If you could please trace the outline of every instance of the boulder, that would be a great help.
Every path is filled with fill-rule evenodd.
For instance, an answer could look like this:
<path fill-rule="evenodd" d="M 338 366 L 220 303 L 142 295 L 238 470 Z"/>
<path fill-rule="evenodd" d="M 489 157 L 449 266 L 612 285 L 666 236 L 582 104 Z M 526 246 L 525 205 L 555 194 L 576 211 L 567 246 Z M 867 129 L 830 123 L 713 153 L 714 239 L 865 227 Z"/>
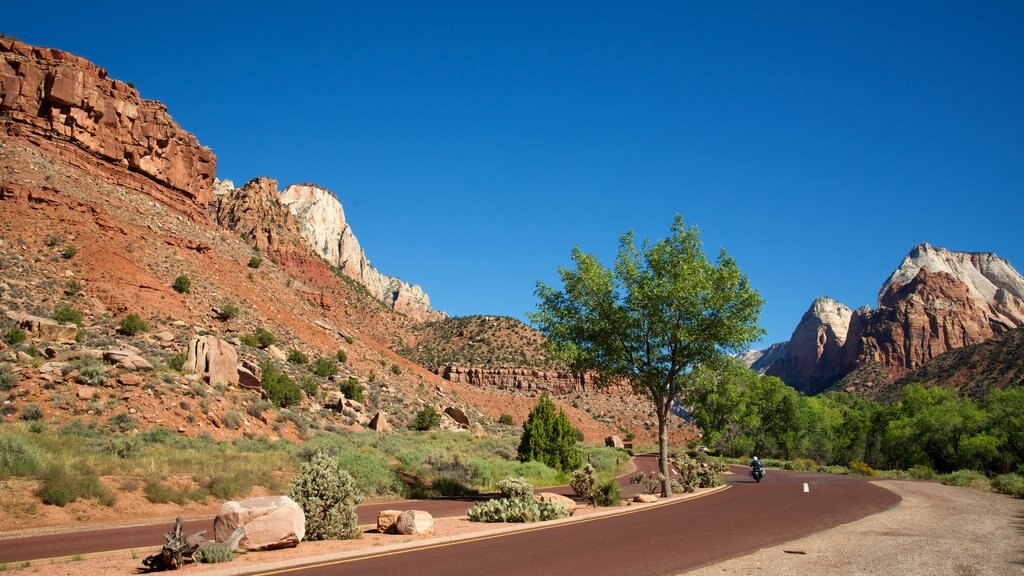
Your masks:
<path fill-rule="evenodd" d="M 421 535 L 432 534 L 434 522 L 433 518 L 427 511 L 413 510 L 409 510 L 400 514 L 395 524 L 395 529 L 399 534 L 408 535 Z"/>
<path fill-rule="evenodd" d="M 624 444 L 621 438 L 617 435 L 613 435 L 605 438 L 605 443 L 607 447 L 609 447 L 621 449 L 624 448 Z"/>
<path fill-rule="evenodd" d="M 74 323 L 61 323 L 54 320 L 11 311 L 7 311 L 6 316 L 15 322 L 35 340 L 66 344 L 75 343 L 78 329 Z"/>
<path fill-rule="evenodd" d="M 282 362 L 287 361 L 287 355 L 282 351 L 275 345 L 271 345 L 266 347 L 264 351 L 270 356 L 274 359 Z"/>
<path fill-rule="evenodd" d="M 658 501 L 659 497 L 654 494 L 638 494 L 633 498 L 633 502 L 642 503 L 653 503 Z"/>
<path fill-rule="evenodd" d="M 324 398 L 323 405 L 327 408 L 338 411 L 343 410 L 345 403 L 345 397 L 343 393 L 339 391 L 328 391 Z"/>
<path fill-rule="evenodd" d="M 111 350 L 103 351 L 103 360 L 108 363 L 113 364 L 130 371 L 153 370 L 153 365 L 134 352 L 124 349 Z"/>
<path fill-rule="evenodd" d="M 349 407 L 358 412 L 365 412 L 365 406 L 361 403 L 357 401 L 349 399 L 344 400 L 344 404 Z"/>
<path fill-rule="evenodd" d="M 377 432 L 385 432 L 390 431 L 391 427 L 386 420 L 386 415 L 382 412 L 377 412 L 369 422 L 368 427 L 370 429 Z"/>
<path fill-rule="evenodd" d="M 448 407 L 443 411 L 456 422 L 464 427 L 468 427 L 470 424 L 470 420 L 464 411 L 456 407 Z"/>
<path fill-rule="evenodd" d="M 570 498 L 563 495 L 552 493 L 537 493 L 534 497 L 537 501 L 558 503 L 562 505 L 571 515 L 576 509 L 580 507 L 580 504 Z"/>
<path fill-rule="evenodd" d="M 214 522 L 214 532 L 216 541 L 224 543 L 238 527 L 245 528 L 245 535 L 238 544 L 240 549 L 252 551 L 296 547 L 305 535 L 305 518 L 302 510 L 297 503 L 287 496 L 267 496 L 227 502 L 222 506 Z"/>
<path fill-rule="evenodd" d="M 397 532 L 396 524 L 403 511 L 398 510 L 384 510 L 378 513 L 377 528 L 380 533 L 387 533 L 392 534 Z"/>
<path fill-rule="evenodd" d="M 238 359 L 236 351 L 230 344 L 213 336 L 208 335 L 192 339 L 189 345 L 184 370 L 205 376 L 211 385 L 224 384 L 238 384 L 240 379 L 238 371 Z"/>

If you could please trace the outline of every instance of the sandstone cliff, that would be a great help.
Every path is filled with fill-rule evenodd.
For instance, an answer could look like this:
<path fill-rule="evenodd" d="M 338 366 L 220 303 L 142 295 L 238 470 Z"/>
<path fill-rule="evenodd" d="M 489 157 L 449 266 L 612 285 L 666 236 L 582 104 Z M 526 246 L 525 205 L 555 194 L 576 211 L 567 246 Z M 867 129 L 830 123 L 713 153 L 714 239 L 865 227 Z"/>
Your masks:
<path fill-rule="evenodd" d="M 290 185 L 280 194 L 281 201 L 299 221 L 302 234 L 312 246 L 317 253 L 347 276 L 365 287 L 372 295 L 398 311 L 404 313 L 417 320 L 432 320 L 442 318 L 443 314 L 431 310 L 429 298 L 418 285 L 411 285 L 397 278 L 384 275 L 371 265 L 346 219 L 341 203 L 330 191 L 311 184 Z"/>
<path fill-rule="evenodd" d="M 760 350 L 751 350 L 737 355 L 736 359 L 743 363 L 752 370 L 760 374 L 764 374 L 771 365 L 781 356 L 785 353 L 788 341 L 773 344 L 767 348 Z"/>
<path fill-rule="evenodd" d="M 200 214 L 209 200 L 214 178 L 216 159 L 211 150 L 200 145 L 193 135 L 183 130 L 172 120 L 162 103 L 141 98 L 135 88 L 108 76 L 107 71 L 81 58 L 56 49 L 33 47 L 15 40 L 0 38 L 0 114 L 6 137 L 25 140 L 78 167 L 92 171 L 107 180 L 145 191 L 166 203 L 196 215 Z M 97 164 L 92 158 L 99 158 L 110 165 Z M 124 168 L 120 173 L 110 168 Z"/>
<path fill-rule="evenodd" d="M 842 376 L 844 348 L 852 312 L 848 307 L 831 298 L 817 298 L 802 318 L 784 349 L 765 371 L 767 375 L 778 377 L 791 386 L 805 393 L 816 393 Z"/>

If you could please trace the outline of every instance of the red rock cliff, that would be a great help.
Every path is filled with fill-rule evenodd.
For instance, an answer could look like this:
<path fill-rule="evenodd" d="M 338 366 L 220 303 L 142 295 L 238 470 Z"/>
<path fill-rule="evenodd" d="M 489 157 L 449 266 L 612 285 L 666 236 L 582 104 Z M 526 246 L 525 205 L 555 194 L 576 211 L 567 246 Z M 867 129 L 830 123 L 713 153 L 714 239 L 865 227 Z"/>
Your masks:
<path fill-rule="evenodd" d="M 79 57 L 56 49 L 33 47 L 12 39 L 0 39 L 0 123 L 8 137 L 25 139 L 83 168 L 102 171 L 108 177 L 105 167 L 89 160 L 91 156 L 151 180 L 149 184 L 124 174 L 114 180 L 126 185 L 135 185 L 168 204 L 200 215 L 209 200 L 217 161 L 211 150 L 200 145 L 195 137 L 176 124 L 160 102 L 142 99 L 134 88 L 108 77 L 106 70 Z"/>

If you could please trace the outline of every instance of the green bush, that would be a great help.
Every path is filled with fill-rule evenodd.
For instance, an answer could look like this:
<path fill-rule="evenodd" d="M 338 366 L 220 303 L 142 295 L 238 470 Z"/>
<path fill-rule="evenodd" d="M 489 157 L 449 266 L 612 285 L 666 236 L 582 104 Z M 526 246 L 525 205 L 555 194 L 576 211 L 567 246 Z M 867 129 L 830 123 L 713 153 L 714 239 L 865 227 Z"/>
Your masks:
<path fill-rule="evenodd" d="M 316 360 L 311 366 L 311 371 L 318 376 L 324 378 L 328 378 L 337 374 L 338 372 L 338 368 L 336 362 L 330 358 L 322 357 Z"/>
<path fill-rule="evenodd" d="M 592 504 L 596 505 L 600 496 L 599 490 L 600 480 L 597 475 L 596 471 L 592 464 L 589 463 L 581 468 L 574 471 L 571 476 L 569 485 L 573 490 L 575 495 Z"/>
<path fill-rule="evenodd" d="M 132 336 L 149 330 L 149 325 L 140 317 L 136 314 L 133 313 L 128 315 L 120 321 L 118 331 L 120 333 L 127 336 Z"/>
<path fill-rule="evenodd" d="M 122 432 L 128 432 L 138 428 L 138 421 L 131 415 L 127 412 L 121 412 L 112 417 L 108 420 L 108 424 L 115 429 Z"/>
<path fill-rule="evenodd" d="M 83 288 L 82 284 L 78 280 L 70 279 L 65 283 L 64 290 L 64 294 L 70 297 L 75 296 L 80 293 Z"/>
<path fill-rule="evenodd" d="M 291 348 L 288 353 L 287 358 L 288 362 L 293 364 L 302 365 L 307 364 L 309 360 L 308 356 L 300 350 L 295 348 Z"/>
<path fill-rule="evenodd" d="M 211 543 L 202 547 L 195 553 L 193 557 L 197 563 L 220 563 L 229 562 L 234 559 L 234 552 L 225 546 L 220 544 Z"/>
<path fill-rule="evenodd" d="M 246 470 L 229 470 L 216 473 L 204 481 L 203 486 L 210 495 L 219 500 L 225 501 L 243 497 L 251 491 L 253 482 L 252 477 Z"/>
<path fill-rule="evenodd" d="M 221 304 L 221 306 L 218 312 L 218 318 L 222 321 L 226 322 L 238 315 L 240 312 L 240 308 L 230 301 L 226 301 Z"/>
<path fill-rule="evenodd" d="M 11 371 L 7 364 L 0 364 L 0 391 L 9 391 L 15 388 L 20 382 L 20 377 L 18 374 L 11 372 Z"/>
<path fill-rule="evenodd" d="M 533 498 L 534 492 L 533 486 L 521 477 L 507 477 L 497 483 L 496 488 L 505 498 Z"/>
<path fill-rule="evenodd" d="M 77 253 L 77 249 L 74 245 L 70 245 L 65 247 L 61 254 L 64 259 L 70 259 L 74 257 Z"/>
<path fill-rule="evenodd" d="M 243 344 L 262 349 L 274 344 L 277 342 L 276 338 L 272 333 L 261 327 L 259 327 L 250 335 L 245 335 L 240 338 Z"/>
<path fill-rule="evenodd" d="M 307 397 L 314 398 L 318 398 L 320 393 L 318 381 L 311 376 L 305 375 L 300 377 L 299 382 L 299 386 L 302 391 L 306 393 Z"/>
<path fill-rule="evenodd" d="M 43 419 L 42 409 L 37 404 L 27 404 L 23 410 L 20 418 L 25 421 L 38 421 Z"/>
<path fill-rule="evenodd" d="M 498 423 L 504 425 L 508 425 L 510 426 L 515 424 L 513 418 L 510 414 L 504 413 L 499 416 Z"/>
<path fill-rule="evenodd" d="M 982 490 L 987 490 L 991 488 L 991 483 L 985 475 L 976 471 L 970 470 L 959 470 L 941 476 L 937 479 L 943 484 L 960 487 L 967 487 Z"/>
<path fill-rule="evenodd" d="M 561 471 L 575 470 L 582 465 L 582 459 L 576 445 L 577 430 L 570 423 L 564 411 L 557 411 L 554 403 L 548 394 L 544 393 L 532 409 L 525 424 L 518 451 L 518 456 L 521 461 L 535 460 Z"/>
<path fill-rule="evenodd" d="M 409 427 L 415 430 L 424 431 L 440 427 L 440 415 L 432 405 L 425 405 L 415 416 Z"/>
<path fill-rule="evenodd" d="M 176 371 L 181 371 L 184 367 L 185 362 L 187 359 L 187 355 L 183 352 L 176 355 L 170 358 L 167 362 L 168 367 Z"/>
<path fill-rule="evenodd" d="M 599 506 L 605 507 L 618 506 L 622 497 L 621 488 L 615 479 L 611 478 L 603 482 L 598 485 L 598 497 L 596 503 Z"/>
<path fill-rule="evenodd" d="M 25 341 L 27 337 L 26 332 L 16 325 L 7 331 L 4 336 L 4 342 L 10 345 L 16 345 Z"/>
<path fill-rule="evenodd" d="M 261 259 L 259 255 L 252 255 L 248 263 L 248 267 L 255 269 L 259 268 L 261 264 Z"/>
<path fill-rule="evenodd" d="M 871 477 L 877 476 L 877 472 L 870 466 L 862 461 L 854 460 L 849 463 L 848 466 L 851 474 L 856 475 Z"/>
<path fill-rule="evenodd" d="M 56 235 L 48 235 L 44 240 L 45 245 L 49 247 L 54 247 L 60 243 L 61 238 Z"/>
<path fill-rule="evenodd" d="M 41 456 L 41 451 L 28 441 L 20 437 L 11 435 L 0 435 L 0 479 L 12 476 L 26 476 L 35 472 Z"/>
<path fill-rule="evenodd" d="M 347 363 L 348 358 L 345 350 L 339 350 L 336 354 L 336 358 L 339 363 L 343 364 Z"/>
<path fill-rule="evenodd" d="M 812 472 L 817 470 L 818 465 L 814 460 L 808 459 L 799 459 L 795 460 L 789 461 L 784 465 L 784 469 L 798 471 L 808 471 Z"/>
<path fill-rule="evenodd" d="M 174 290 L 180 293 L 189 293 L 191 286 L 191 282 L 190 278 L 186 275 L 179 275 L 175 280 L 172 286 Z"/>
<path fill-rule="evenodd" d="M 392 364 L 391 367 L 391 372 L 395 375 L 397 376 L 401 374 L 402 370 L 400 366 L 396 364 Z"/>
<path fill-rule="evenodd" d="M 357 379 L 353 377 L 351 377 L 339 383 L 339 389 L 344 395 L 348 399 L 356 401 L 356 402 L 365 403 L 365 392 L 363 387 Z"/>
<path fill-rule="evenodd" d="M 262 388 L 267 392 L 268 399 L 280 408 L 291 406 L 299 403 L 302 399 L 302 392 L 298 385 L 290 378 L 282 372 L 269 360 L 261 364 L 263 376 L 261 383 Z"/>
<path fill-rule="evenodd" d="M 467 516 L 470 521 L 474 522 L 497 523 L 495 522 L 526 523 L 550 520 L 567 517 L 569 513 L 560 503 L 536 500 L 532 498 L 503 498 L 482 502 L 475 505 L 467 511 Z"/>
<path fill-rule="evenodd" d="M 991 480 L 991 488 L 997 492 L 1011 496 L 1020 499 L 1024 499 L 1024 477 L 1012 473 L 997 476 Z"/>
<path fill-rule="evenodd" d="M 59 322 L 66 323 L 70 322 L 81 328 L 83 324 L 83 313 L 75 308 L 67 304 L 59 304 L 55 309 L 53 316 L 53 319 Z"/>
<path fill-rule="evenodd" d="M 99 478 L 92 470 L 84 466 L 75 466 L 73 471 L 59 464 L 50 464 L 40 474 L 41 485 L 37 492 L 37 496 L 46 504 L 62 507 L 80 498 L 96 498 L 102 505 L 111 506 L 116 502 L 114 496 L 100 483 Z"/>
<path fill-rule="evenodd" d="M 122 436 L 109 439 L 104 447 L 104 451 L 123 459 L 134 457 L 141 453 L 143 442 L 138 436 Z"/>
<path fill-rule="evenodd" d="M 922 480 L 931 480 L 935 478 L 935 472 L 929 466 L 918 464 L 911 467 L 908 471 L 908 475 L 912 478 Z"/>
<path fill-rule="evenodd" d="M 81 383 L 91 386 L 102 386 L 106 381 L 105 366 L 98 362 L 88 361 L 79 365 L 76 380 Z"/>
<path fill-rule="evenodd" d="M 312 541 L 336 539 L 349 539 L 358 537 L 359 532 L 356 508 L 362 498 L 355 489 L 355 481 L 349 473 L 339 467 L 338 462 L 325 452 L 318 451 L 309 462 L 303 463 L 289 490 L 289 496 L 304 510 L 306 522 L 306 539 Z"/>
<path fill-rule="evenodd" d="M 152 503 L 159 504 L 172 503 L 180 505 L 184 504 L 188 499 L 189 495 L 187 491 L 179 490 L 165 484 L 158 479 L 151 478 L 146 480 L 144 485 L 143 492 L 148 501 Z"/>

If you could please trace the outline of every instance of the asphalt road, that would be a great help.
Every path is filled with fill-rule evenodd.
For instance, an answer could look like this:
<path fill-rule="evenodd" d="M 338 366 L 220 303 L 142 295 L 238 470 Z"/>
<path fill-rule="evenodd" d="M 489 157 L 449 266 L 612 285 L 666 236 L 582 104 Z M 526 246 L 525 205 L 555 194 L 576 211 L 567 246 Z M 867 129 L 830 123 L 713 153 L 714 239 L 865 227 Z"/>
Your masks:
<path fill-rule="evenodd" d="M 738 474 L 729 478 L 730 489 L 713 495 L 652 508 L 638 508 L 628 513 L 547 528 L 539 526 L 533 530 L 397 553 L 357 558 L 314 566 L 265 573 L 301 576 L 406 574 L 458 576 L 467 575 L 546 575 L 585 574 L 589 576 L 630 574 L 635 575 L 676 574 L 796 539 L 888 509 L 899 502 L 899 496 L 868 483 L 865 478 L 773 471 L 758 485 L 737 467 Z"/>

